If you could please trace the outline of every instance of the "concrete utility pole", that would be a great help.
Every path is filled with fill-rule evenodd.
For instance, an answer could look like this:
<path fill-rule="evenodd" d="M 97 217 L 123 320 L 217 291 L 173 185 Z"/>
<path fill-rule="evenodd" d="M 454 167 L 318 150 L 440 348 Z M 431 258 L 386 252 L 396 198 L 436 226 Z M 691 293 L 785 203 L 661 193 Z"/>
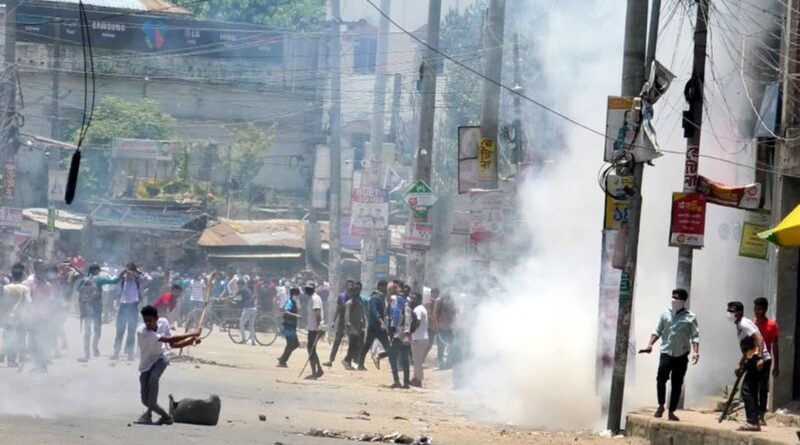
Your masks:
<path fill-rule="evenodd" d="M 4 56 L 4 60 L 7 67 L 13 66 L 16 61 L 16 54 L 15 50 L 16 40 L 16 11 L 18 3 L 18 0 L 5 0 L 5 35 Z"/>
<path fill-rule="evenodd" d="M 518 182 L 521 180 L 520 173 L 521 164 L 525 161 L 525 148 L 522 130 L 521 117 L 522 113 L 521 98 L 519 94 L 515 94 L 513 100 L 515 112 L 515 119 L 513 123 L 514 135 L 514 142 L 515 146 L 512 158 L 516 168 L 516 178 Z M 516 32 L 513 37 L 514 44 L 513 48 L 514 52 L 514 91 L 520 94 L 524 92 L 521 76 L 518 35 Z"/>
<path fill-rule="evenodd" d="M 54 24 L 54 30 L 52 70 L 52 93 L 51 138 L 55 140 L 60 140 L 60 72 L 61 44 L 60 40 L 61 36 L 61 21 L 57 18 Z M 55 219 L 57 215 L 56 203 L 49 199 L 49 187 L 48 189 L 48 222 L 46 240 L 45 258 L 48 262 L 53 259 L 55 248 L 55 229 L 50 227 L 49 223 L 51 218 Z M 49 174 L 58 170 L 58 165 L 60 158 L 60 147 L 53 146 L 47 150 L 49 154 L 47 159 L 48 167 L 48 188 L 50 183 Z"/>
<path fill-rule="evenodd" d="M 485 65 L 480 127 L 481 145 L 486 138 L 491 141 L 494 148 L 491 154 L 491 178 L 480 178 L 479 172 L 479 187 L 485 189 L 496 189 L 498 185 L 498 165 L 497 146 L 498 120 L 502 75 L 505 12 L 506 4 L 505 0 L 491 0 L 488 13 L 488 18 L 484 31 L 484 46 L 483 50 Z M 481 155 L 479 151 L 479 162 L 481 162 Z"/>
<path fill-rule="evenodd" d="M 622 412 L 633 303 L 633 293 L 637 260 L 642 201 L 643 163 L 636 162 L 634 168 L 634 193 L 629 210 L 628 223 L 629 229 L 626 246 L 626 263 L 622 275 L 619 294 L 619 310 L 617 320 L 614 363 L 611 385 L 607 428 L 615 433 L 620 431 Z M 638 96 L 645 81 L 645 66 L 648 17 L 648 0 L 627 0 L 626 23 L 621 92 L 623 96 Z"/>
<path fill-rule="evenodd" d="M 687 193 L 697 192 L 697 187 L 701 133 L 701 129 L 703 117 L 703 97 L 708 29 L 708 16 L 709 0 L 698 0 L 696 21 L 694 37 L 694 51 L 692 76 L 685 94 L 689 107 L 689 111 L 684 117 L 683 123 L 687 140 L 683 191 Z M 679 247 L 676 286 L 691 292 L 693 253 L 693 249 L 689 247 Z"/>
<path fill-rule="evenodd" d="M 328 278 L 330 289 L 330 295 L 329 302 L 334 310 L 340 287 L 341 253 L 341 156 L 341 39 L 340 0 L 331 0 L 331 11 L 333 26 L 330 48 L 330 66 L 331 70 L 330 89 L 331 108 L 330 113 L 330 138 L 329 142 L 330 152 L 330 198 L 329 237 L 330 245 L 328 267 Z"/>
<path fill-rule="evenodd" d="M 440 57 L 438 53 L 431 48 L 438 49 L 441 17 L 441 0 L 430 0 L 426 42 L 429 46 L 426 50 L 423 62 L 419 140 L 416 158 L 415 181 L 422 180 L 429 185 L 431 181 L 435 108 L 437 73 Z M 408 282 L 414 291 L 421 292 L 425 282 L 426 250 L 408 249 L 407 254 L 407 276 Z M 409 213 L 409 222 L 428 222 L 428 215 L 423 218 L 418 218 L 412 209 Z"/>
<path fill-rule="evenodd" d="M 394 73 L 394 80 L 391 117 L 390 124 L 390 130 L 391 140 L 397 147 L 398 143 L 399 119 L 402 87 L 402 73 Z"/>
<path fill-rule="evenodd" d="M 373 109 L 370 139 L 370 143 L 364 157 L 366 164 L 363 174 L 363 183 L 371 189 L 377 189 L 381 187 L 380 179 L 382 171 L 382 165 L 384 130 L 384 123 L 387 65 L 388 57 L 389 19 L 381 14 L 377 39 L 377 50 L 374 93 L 373 98 Z M 375 260 L 379 249 L 385 249 L 387 235 L 374 234 L 364 238 L 361 253 L 361 281 L 368 290 L 375 286 Z M 390 16 L 391 0 L 381 0 L 381 11 Z"/>

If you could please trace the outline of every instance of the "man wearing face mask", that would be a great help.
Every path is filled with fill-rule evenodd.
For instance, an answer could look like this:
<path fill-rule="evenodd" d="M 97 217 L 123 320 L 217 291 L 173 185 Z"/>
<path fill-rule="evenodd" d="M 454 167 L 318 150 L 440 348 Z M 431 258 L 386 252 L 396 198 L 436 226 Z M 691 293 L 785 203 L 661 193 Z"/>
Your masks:
<path fill-rule="evenodd" d="M 741 397 L 745 407 L 746 423 L 738 429 L 739 431 L 754 432 L 761 431 L 760 424 L 760 412 L 758 404 L 758 399 L 762 382 L 762 371 L 765 367 L 765 364 L 771 360 L 771 356 L 767 349 L 763 338 L 756 324 L 743 316 L 744 304 L 738 301 L 727 303 L 727 316 L 735 325 L 742 355 L 741 359 L 735 370 L 736 377 L 744 375 L 742 382 Z"/>
<path fill-rule="evenodd" d="M 693 353 L 691 362 L 696 365 L 699 360 L 699 332 L 697 316 L 686 308 L 689 293 L 684 289 L 675 289 L 672 293 L 671 307 L 661 315 L 656 330 L 651 336 L 647 347 L 638 352 L 651 354 L 655 342 L 661 339 L 660 356 L 657 378 L 657 388 L 658 406 L 654 414 L 655 418 L 662 418 L 664 411 L 664 406 L 666 399 L 666 381 L 671 379 L 671 390 L 668 417 L 670 421 L 680 421 L 675 414 L 680 398 L 684 379 L 688 366 L 690 349 Z"/>

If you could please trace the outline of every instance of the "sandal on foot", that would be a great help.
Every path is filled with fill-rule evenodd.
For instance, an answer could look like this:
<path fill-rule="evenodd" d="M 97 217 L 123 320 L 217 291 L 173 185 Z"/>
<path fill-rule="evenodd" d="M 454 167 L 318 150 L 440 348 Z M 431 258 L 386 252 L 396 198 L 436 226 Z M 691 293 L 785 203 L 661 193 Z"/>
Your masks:
<path fill-rule="evenodd" d="M 747 424 L 740 426 L 737 430 L 737 431 L 744 432 L 760 432 L 761 430 L 760 426 L 747 423 Z"/>

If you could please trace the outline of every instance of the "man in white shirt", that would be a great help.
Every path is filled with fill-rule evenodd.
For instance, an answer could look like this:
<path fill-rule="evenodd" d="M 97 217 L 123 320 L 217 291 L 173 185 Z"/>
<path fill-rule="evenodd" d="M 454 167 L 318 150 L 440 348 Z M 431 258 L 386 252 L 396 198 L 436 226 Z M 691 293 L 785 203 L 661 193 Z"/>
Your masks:
<path fill-rule="evenodd" d="M 315 284 L 310 282 L 304 287 L 304 291 L 308 297 L 309 310 L 309 316 L 307 320 L 307 325 L 308 335 L 307 346 L 309 357 L 309 363 L 312 373 L 305 379 L 317 379 L 323 376 L 324 373 L 318 356 L 316 350 L 317 343 L 325 334 L 323 327 L 324 323 L 323 304 L 321 297 L 315 291 Z"/>
<path fill-rule="evenodd" d="M 158 404 L 159 381 L 168 364 L 170 352 L 170 346 L 177 348 L 199 344 L 199 330 L 183 335 L 172 336 L 168 321 L 164 318 L 158 318 L 157 308 L 148 305 L 141 309 L 141 313 L 144 323 L 138 327 L 136 333 L 138 345 L 140 352 L 140 365 L 139 363 L 141 403 L 145 405 L 147 411 L 135 422 L 141 424 L 152 424 L 152 412 L 156 412 L 161 417 L 157 423 L 161 425 L 168 425 L 173 423 L 171 416 L 162 408 Z"/>
<path fill-rule="evenodd" d="M 23 284 L 24 274 L 24 266 L 18 263 L 11 267 L 11 283 L 4 285 L 0 309 L 0 324 L 4 328 L 3 339 L 3 351 L 8 367 L 17 367 L 22 354 L 25 341 L 25 321 L 24 316 L 26 308 L 32 303 L 30 289 Z"/>
<path fill-rule="evenodd" d="M 192 282 L 190 288 L 190 310 L 197 308 L 202 308 L 205 298 L 206 283 L 202 275 L 203 274 L 199 274 Z"/>
<path fill-rule="evenodd" d="M 727 316 L 735 324 L 742 354 L 741 359 L 735 370 L 736 377 L 744 375 L 742 383 L 741 397 L 745 407 L 746 423 L 738 430 L 750 432 L 761 431 L 760 424 L 760 414 L 758 406 L 758 399 L 761 381 L 760 372 L 766 361 L 771 359 L 762 336 L 755 323 L 743 316 L 744 304 L 738 301 L 728 303 Z"/>
<path fill-rule="evenodd" d="M 422 387 L 423 373 L 423 366 L 428 350 L 429 341 L 428 330 L 428 313 L 426 307 L 422 302 L 423 298 L 421 294 L 415 293 L 410 303 L 412 307 L 412 319 L 410 328 L 411 332 L 411 348 L 413 364 L 413 377 L 410 383 L 411 386 Z"/>

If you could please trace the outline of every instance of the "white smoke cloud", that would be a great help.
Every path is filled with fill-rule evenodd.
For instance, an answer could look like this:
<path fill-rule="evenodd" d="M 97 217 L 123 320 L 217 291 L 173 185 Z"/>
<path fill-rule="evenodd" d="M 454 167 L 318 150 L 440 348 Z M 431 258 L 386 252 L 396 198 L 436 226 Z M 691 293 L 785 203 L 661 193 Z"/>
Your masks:
<path fill-rule="evenodd" d="M 497 275 L 498 285 L 489 295 L 475 296 L 480 303 L 468 308 L 473 357 L 469 362 L 470 390 L 490 418 L 529 427 L 550 429 L 605 428 L 600 406 L 609 394 L 596 395 L 595 374 L 598 287 L 603 197 L 595 179 L 602 159 L 603 139 L 565 122 L 568 153 L 521 187 L 518 204 L 524 223 L 519 232 L 533 244 L 533 255 Z M 619 93 L 625 1 L 537 2 L 538 14 L 545 10 L 547 29 L 538 31 L 547 78 L 559 100 L 551 105 L 595 129 L 605 129 L 605 96 Z M 743 220 L 743 211 L 709 206 L 705 249 L 695 252 L 692 310 L 699 314 L 703 346 L 701 364 L 690 368 L 687 377 L 687 406 L 697 405 L 729 381 L 737 352 L 732 325 L 724 319 L 724 302 L 738 298 L 748 303 L 763 292 L 764 262 L 738 257 L 738 239 L 725 231 Z M 640 345 L 647 341 L 661 312 L 667 308 L 675 281 L 677 250 L 668 246 L 671 193 L 682 188 L 683 156 L 667 155 L 646 168 L 632 339 Z M 685 145 L 680 126 L 683 84 L 691 72 L 691 26 L 695 15 L 680 9 L 677 13 L 688 15 L 681 28 L 676 19 L 662 36 L 659 57 L 679 78 L 656 109 L 662 147 L 683 152 Z M 655 371 L 659 355 L 638 356 L 629 365 L 635 370 L 626 387 L 626 411 L 655 404 Z M 707 94 L 715 133 L 736 120 L 721 104 L 721 94 L 736 94 L 736 77 Z M 753 171 L 702 159 L 700 173 L 728 183 L 752 183 Z M 742 162 L 752 162 L 752 150 L 729 156 L 716 138 L 704 135 L 703 152 Z M 712 54 L 717 72 L 735 64 L 721 51 Z M 747 117 L 747 107 L 727 97 L 731 110 Z M 453 269 L 466 267 L 460 259 Z M 543 111 L 538 111 L 527 119 L 536 119 Z"/>

